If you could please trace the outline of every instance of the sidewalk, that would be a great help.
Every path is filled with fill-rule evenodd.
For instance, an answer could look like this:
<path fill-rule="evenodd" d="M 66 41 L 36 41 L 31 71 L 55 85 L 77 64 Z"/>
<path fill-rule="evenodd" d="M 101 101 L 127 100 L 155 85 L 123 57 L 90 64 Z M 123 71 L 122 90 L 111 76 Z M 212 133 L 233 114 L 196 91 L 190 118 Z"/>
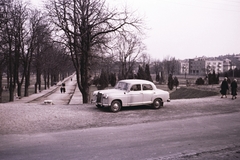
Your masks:
<path fill-rule="evenodd" d="M 76 76 L 74 76 L 72 80 L 76 85 L 74 92 L 69 103 L 69 105 L 83 104 L 82 99 L 82 95 L 77 85 L 77 83 Z"/>
<path fill-rule="evenodd" d="M 58 82 L 57 85 L 55 85 L 46 90 L 44 90 L 38 93 L 34 94 L 31 95 L 27 97 L 23 97 L 20 99 L 15 99 L 14 102 L 9 102 L 12 103 L 38 103 L 43 104 L 44 102 L 44 100 L 52 100 L 53 102 L 53 104 L 69 104 L 71 105 L 82 104 L 82 95 L 77 86 L 77 84 L 76 75 L 71 75 L 63 80 L 63 81 Z M 66 91 L 65 93 L 61 93 L 60 91 L 60 87 L 63 82 L 65 83 Z M 56 90 L 56 92 L 46 97 L 43 97 L 42 96 L 49 93 L 53 91 L 54 90 Z M 35 101 L 34 100 L 40 97 L 41 97 L 40 99 L 41 100 Z"/>

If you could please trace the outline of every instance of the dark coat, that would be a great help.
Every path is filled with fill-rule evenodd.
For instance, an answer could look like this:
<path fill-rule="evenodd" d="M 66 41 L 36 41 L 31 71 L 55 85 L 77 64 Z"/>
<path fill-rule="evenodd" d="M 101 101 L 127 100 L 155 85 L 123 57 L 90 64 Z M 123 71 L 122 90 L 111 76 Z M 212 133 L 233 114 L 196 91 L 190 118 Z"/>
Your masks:
<path fill-rule="evenodd" d="M 229 90 L 228 84 L 226 80 L 224 80 L 221 85 L 221 91 L 220 91 L 222 95 L 226 95 L 227 93 L 228 88 Z"/>
<path fill-rule="evenodd" d="M 237 86 L 238 88 L 237 83 L 238 82 L 234 81 L 231 83 L 231 94 L 234 96 L 238 95 L 237 94 Z"/>

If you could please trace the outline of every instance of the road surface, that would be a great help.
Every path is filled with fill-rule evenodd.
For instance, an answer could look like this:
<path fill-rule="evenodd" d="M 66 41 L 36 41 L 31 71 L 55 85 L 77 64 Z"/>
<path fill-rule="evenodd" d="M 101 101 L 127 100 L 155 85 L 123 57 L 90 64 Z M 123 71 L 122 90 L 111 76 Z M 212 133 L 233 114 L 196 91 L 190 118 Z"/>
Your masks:
<path fill-rule="evenodd" d="M 185 159 L 190 158 L 201 159 L 206 154 L 210 154 L 210 159 L 240 159 L 240 153 L 238 153 L 239 157 L 228 155 L 230 156 L 218 154 L 214 156 L 214 152 L 229 150 L 239 149 L 240 145 L 240 128 L 239 126 L 240 122 L 239 113 L 233 113 L 231 114 L 217 115 L 166 121 L 160 122 L 144 123 L 131 125 L 127 125 L 115 127 L 108 127 L 92 128 L 59 132 L 19 135 L 7 135 L 1 136 L 0 155 L 0 159 L 4 160 L 15 159 L 42 159 L 46 160 L 59 159 L 82 159 L 86 160 L 95 159 L 107 160 L 111 159 L 120 160 L 124 159 L 128 160 L 153 159 Z"/>

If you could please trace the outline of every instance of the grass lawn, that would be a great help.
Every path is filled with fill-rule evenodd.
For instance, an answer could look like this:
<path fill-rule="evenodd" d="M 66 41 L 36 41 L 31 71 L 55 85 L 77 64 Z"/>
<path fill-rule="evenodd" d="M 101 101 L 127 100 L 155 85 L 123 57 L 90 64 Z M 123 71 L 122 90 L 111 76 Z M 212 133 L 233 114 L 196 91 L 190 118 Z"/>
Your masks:
<path fill-rule="evenodd" d="M 201 98 L 206 97 L 220 95 L 218 94 L 220 93 L 215 90 L 206 90 L 190 87 L 180 87 L 180 88 L 176 90 L 171 93 L 170 94 L 170 99 L 184 99 L 197 98 Z"/>

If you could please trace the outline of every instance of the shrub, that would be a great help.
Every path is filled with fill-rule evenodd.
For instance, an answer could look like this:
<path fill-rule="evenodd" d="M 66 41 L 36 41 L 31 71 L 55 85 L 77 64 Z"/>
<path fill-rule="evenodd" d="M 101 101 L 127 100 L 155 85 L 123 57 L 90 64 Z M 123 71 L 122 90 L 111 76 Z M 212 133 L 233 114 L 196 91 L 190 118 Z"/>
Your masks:
<path fill-rule="evenodd" d="M 109 82 L 108 79 L 108 74 L 103 70 L 102 69 L 100 77 L 98 82 L 99 82 L 97 86 L 97 87 L 100 91 L 100 89 L 106 89 L 104 88 L 108 87 Z"/>
<path fill-rule="evenodd" d="M 204 79 L 200 77 L 196 80 L 196 85 L 204 85 Z"/>
<path fill-rule="evenodd" d="M 171 91 L 173 89 L 174 79 L 173 81 L 172 74 L 169 74 L 168 81 L 168 87 Z"/>
<path fill-rule="evenodd" d="M 179 87 L 179 82 L 177 77 L 175 76 L 173 80 L 173 83 L 176 89 L 177 89 L 178 85 Z"/>

